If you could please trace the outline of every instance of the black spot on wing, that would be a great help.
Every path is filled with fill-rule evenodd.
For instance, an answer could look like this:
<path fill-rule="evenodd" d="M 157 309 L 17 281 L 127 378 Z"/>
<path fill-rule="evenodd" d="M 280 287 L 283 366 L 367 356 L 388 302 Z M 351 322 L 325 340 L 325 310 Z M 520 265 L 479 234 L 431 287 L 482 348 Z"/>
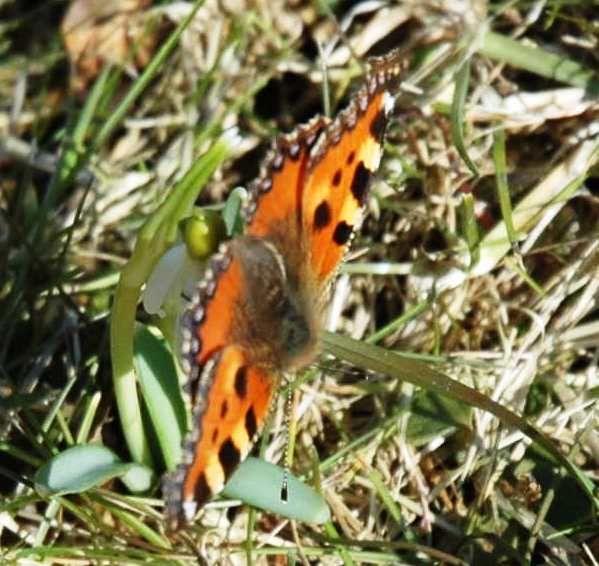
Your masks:
<path fill-rule="evenodd" d="M 207 483 L 206 478 L 204 473 L 202 472 L 198 477 L 196 484 L 194 488 L 194 498 L 199 508 L 212 497 L 212 493 Z"/>
<path fill-rule="evenodd" d="M 331 220 L 331 210 L 329 205 L 327 201 L 323 200 L 316 208 L 314 214 L 314 224 L 316 229 L 319 230 L 324 228 L 330 224 Z"/>
<path fill-rule="evenodd" d="M 346 163 L 347 165 L 351 165 L 353 162 L 355 158 L 355 151 L 351 151 L 347 158 Z"/>
<path fill-rule="evenodd" d="M 351 235 L 353 227 L 349 225 L 346 222 L 342 221 L 337 224 L 337 225 L 333 234 L 333 240 L 339 245 L 345 245 L 348 241 Z"/>
<path fill-rule="evenodd" d="M 211 440 L 213 444 L 215 444 L 218 438 L 218 429 L 214 429 Z"/>
<path fill-rule="evenodd" d="M 378 143 L 382 143 L 384 136 L 387 122 L 387 118 L 384 109 L 381 109 L 377 114 L 373 120 L 370 125 L 370 132 L 374 138 Z"/>
<path fill-rule="evenodd" d="M 240 453 L 230 437 L 224 442 L 219 451 L 219 460 L 226 478 L 228 479 L 240 462 Z"/>
<path fill-rule="evenodd" d="M 254 410 L 252 406 L 250 406 L 246 414 L 245 419 L 245 425 L 248 436 L 250 440 L 253 438 L 257 431 L 257 425 L 256 418 Z"/>
<path fill-rule="evenodd" d="M 361 161 L 356 168 L 350 189 L 354 197 L 362 207 L 365 203 L 368 187 L 372 174 L 370 170 L 365 167 L 363 161 Z"/>
<path fill-rule="evenodd" d="M 238 368 L 235 376 L 235 380 L 234 385 L 237 395 L 240 399 L 244 399 L 247 393 L 247 373 L 245 365 Z"/>
<path fill-rule="evenodd" d="M 224 400 L 223 401 L 221 407 L 221 411 L 220 415 L 222 419 L 223 418 L 227 415 L 228 411 L 228 404 L 226 399 Z"/>
<path fill-rule="evenodd" d="M 341 182 L 342 177 L 342 173 L 341 169 L 338 169 L 335 173 L 333 177 L 332 182 L 333 186 L 339 186 L 339 185 Z"/>

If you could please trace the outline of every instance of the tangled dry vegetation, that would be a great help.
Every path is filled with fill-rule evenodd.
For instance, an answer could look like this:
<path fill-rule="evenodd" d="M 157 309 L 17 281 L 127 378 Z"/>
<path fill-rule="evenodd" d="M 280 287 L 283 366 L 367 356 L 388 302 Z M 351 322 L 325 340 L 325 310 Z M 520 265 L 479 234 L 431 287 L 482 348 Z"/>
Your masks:
<path fill-rule="evenodd" d="M 596 164 L 599 147 L 596 5 L 553 1 L 496 3 L 443 0 L 421 3 L 205 0 L 171 53 L 145 84 L 140 76 L 194 5 L 186 2 L 23 3 L 8 0 L 3 10 L 0 131 L 0 562 L 24 564 L 244 564 L 380 564 L 597 564 L 599 560 L 599 447 L 597 393 L 599 389 L 599 193 Z M 222 203 L 232 188 L 251 181 L 272 138 L 330 107 L 332 115 L 346 103 L 369 55 L 382 53 L 403 45 L 410 63 L 364 222 L 332 295 L 329 330 L 395 351 L 407 352 L 525 418 L 554 443 L 573 466 L 567 469 L 518 427 L 451 394 L 444 395 L 343 360 L 323 360 L 298 387 L 295 400 L 293 472 L 320 488 L 331 510 L 331 522 L 323 526 L 305 524 L 233 504 L 213 504 L 197 523 L 174 535 L 164 532 L 159 491 L 132 498 L 118 480 L 80 495 L 49 498 L 33 490 L 32 473 L 52 455 L 83 439 L 105 443 L 127 460 L 112 390 L 108 324 L 111 295 L 143 221 L 221 132 L 237 127 L 241 141 L 201 194 L 199 205 Z M 284 456 L 286 433 L 281 400 L 268 440 L 265 458 L 276 463 Z M 559 57 L 564 75 L 547 74 L 553 57 Z M 92 96 L 98 97 L 91 116 L 84 113 Z"/>

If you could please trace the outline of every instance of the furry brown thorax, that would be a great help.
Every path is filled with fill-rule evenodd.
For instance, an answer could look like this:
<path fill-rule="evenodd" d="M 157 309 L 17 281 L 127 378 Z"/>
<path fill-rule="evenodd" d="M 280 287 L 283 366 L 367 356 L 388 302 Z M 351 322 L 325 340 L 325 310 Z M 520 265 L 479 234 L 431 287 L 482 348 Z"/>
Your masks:
<path fill-rule="evenodd" d="M 233 256 L 240 260 L 244 282 L 241 304 L 236 316 L 240 319 L 235 324 L 235 341 L 253 354 L 254 358 L 266 367 L 282 371 L 303 367 L 313 361 L 317 353 L 318 331 L 320 320 L 317 307 L 318 297 L 312 297 L 309 288 L 299 284 L 298 266 L 288 261 L 279 251 L 276 244 L 268 239 L 246 236 L 235 240 L 232 246 Z"/>

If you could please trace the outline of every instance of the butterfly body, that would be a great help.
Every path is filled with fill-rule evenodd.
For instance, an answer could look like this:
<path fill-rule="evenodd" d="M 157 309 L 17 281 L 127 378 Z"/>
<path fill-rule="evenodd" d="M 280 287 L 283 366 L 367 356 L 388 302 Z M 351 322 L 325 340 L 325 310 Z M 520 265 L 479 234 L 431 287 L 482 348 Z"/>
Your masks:
<path fill-rule="evenodd" d="M 174 529 L 182 520 L 190 521 L 202 505 L 220 491 L 237 466 L 247 455 L 266 418 L 282 375 L 310 364 L 317 356 L 320 327 L 328 292 L 366 201 L 369 182 L 379 164 L 385 127 L 393 103 L 387 89 L 402 68 L 395 54 L 374 60 L 366 84 L 356 95 L 348 107 L 333 120 L 317 117 L 291 134 L 278 138 L 263 165 L 260 176 L 251 188 L 250 199 L 245 210 L 246 225 L 245 234 L 224 245 L 220 253 L 213 258 L 183 317 L 182 330 L 182 368 L 188 376 L 193 409 L 192 429 L 185 443 L 182 463 L 164 478 L 163 485 L 169 526 Z"/>
<path fill-rule="evenodd" d="M 279 372 L 283 372 L 301 367 L 312 360 L 316 352 L 319 319 L 313 307 L 318 300 L 313 286 L 305 285 L 296 265 L 291 264 L 274 241 L 270 239 L 247 236 L 238 239 L 231 244 L 233 258 L 240 262 L 243 292 L 236 310 L 236 319 L 233 325 L 231 339 L 249 353 L 257 365 Z"/>

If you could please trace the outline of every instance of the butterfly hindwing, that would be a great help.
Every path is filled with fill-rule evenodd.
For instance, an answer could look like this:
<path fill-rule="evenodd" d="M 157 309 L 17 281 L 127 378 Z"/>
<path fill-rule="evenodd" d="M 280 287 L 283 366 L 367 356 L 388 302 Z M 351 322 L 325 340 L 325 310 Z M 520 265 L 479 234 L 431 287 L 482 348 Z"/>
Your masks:
<path fill-rule="evenodd" d="M 235 323 L 235 306 L 239 304 L 243 289 L 241 267 L 239 261 L 233 259 L 229 246 L 223 246 L 217 255 L 212 257 L 196 290 L 182 318 L 181 331 L 181 363 L 190 385 L 197 378 L 197 374 L 212 355 L 229 344 Z M 193 398 L 192 403 L 197 401 Z"/>
<path fill-rule="evenodd" d="M 183 462 L 168 480 L 176 484 L 179 491 L 175 498 L 179 503 L 169 510 L 172 523 L 176 524 L 181 515 L 189 522 L 200 507 L 222 490 L 226 482 L 241 462 L 246 458 L 256 435 L 262 428 L 268 413 L 276 380 L 276 376 L 265 370 L 251 365 L 242 349 L 231 344 L 210 357 L 205 364 L 197 385 L 196 400 L 192 420 L 192 428 L 184 447 Z"/>

